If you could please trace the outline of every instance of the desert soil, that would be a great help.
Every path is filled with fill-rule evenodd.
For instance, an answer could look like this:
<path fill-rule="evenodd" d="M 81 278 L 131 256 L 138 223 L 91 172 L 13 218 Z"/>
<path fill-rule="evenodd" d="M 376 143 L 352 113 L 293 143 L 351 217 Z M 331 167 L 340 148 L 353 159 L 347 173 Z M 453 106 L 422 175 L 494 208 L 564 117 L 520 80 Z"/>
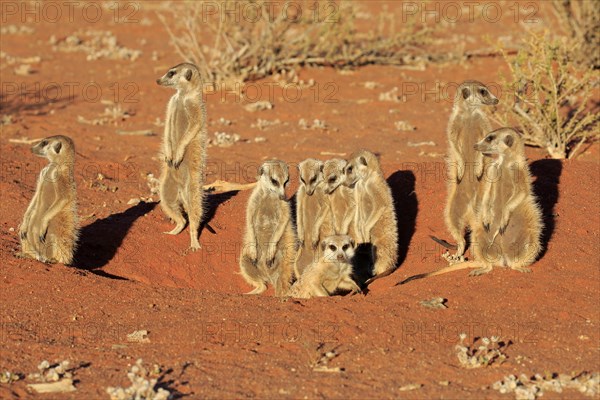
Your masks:
<path fill-rule="evenodd" d="M 76 16 L 75 21 L 27 20 L 23 25 L 34 30 L 25 34 L 2 33 L 1 50 L 12 57 L 42 57 L 25 77 L 14 72 L 21 63 L 2 58 L 2 115 L 12 115 L 12 122 L 1 127 L 0 278 L 0 371 L 30 374 L 42 360 L 71 360 L 77 392 L 57 395 L 33 395 L 27 387 L 28 379 L 0 386 L 0 398 L 108 399 L 107 386 L 127 386 L 126 370 L 139 358 L 162 367 L 162 386 L 183 398 L 514 398 L 491 389 L 492 384 L 510 374 L 598 372 L 600 368 L 599 183 L 598 145 L 571 161 L 549 160 L 541 149 L 527 148 L 536 194 L 543 209 L 545 225 L 545 251 L 529 275 L 499 268 L 481 277 L 468 277 L 465 271 L 394 286 L 405 277 L 443 267 L 442 249 L 429 239 L 429 234 L 450 239 L 442 218 L 446 192 L 443 158 L 446 150 L 445 128 L 452 104 L 435 89 L 436 82 L 451 89 L 465 78 L 496 84 L 507 67 L 501 57 L 483 57 L 444 64 L 429 64 L 423 69 L 371 66 L 344 73 L 327 68 L 299 69 L 299 78 L 315 86 L 301 89 L 298 101 L 289 100 L 299 92 L 268 91 L 270 79 L 251 84 L 274 109 L 255 112 L 245 110 L 246 99 L 220 93 L 207 95 L 209 132 L 238 133 L 243 140 L 228 147 L 210 147 L 207 183 L 217 179 L 252 183 L 258 163 L 273 157 L 295 164 L 306 158 L 343 157 L 362 147 L 378 153 L 395 198 L 400 231 L 400 266 L 395 273 L 374 283 L 365 294 L 298 301 L 274 297 L 272 291 L 256 297 L 242 294 L 251 289 L 237 272 L 248 192 L 208 195 L 209 224 L 215 232 L 201 231 L 202 250 L 187 254 L 188 231 L 174 237 L 161 234 L 172 227 L 148 186 L 147 174 L 159 175 L 158 152 L 166 103 L 172 92 L 154 83 L 169 67 L 180 62 L 155 14 L 159 3 L 140 3 L 135 23 L 116 23 L 110 9 L 94 24 Z M 28 145 L 9 141 L 21 138 L 39 138 L 56 134 L 70 135 L 77 143 L 76 176 L 82 232 L 75 266 L 49 265 L 13 257 L 19 246 L 18 225 L 34 192 L 37 175 L 46 161 L 32 156 Z M 120 45 L 143 51 L 137 60 L 86 60 L 85 53 L 53 51 L 48 39 L 93 29 L 113 32 Z M 480 369 L 463 369 L 454 350 L 460 333 L 467 333 L 467 342 L 494 335 L 513 343 L 506 349 L 507 361 Z M 515 42 L 525 31 L 508 15 L 499 23 L 477 22 L 448 27 L 452 50 L 486 48 L 482 34 L 510 36 Z M 97 119 L 115 98 L 131 117 L 102 125 L 78 123 L 78 117 Z M 379 100 L 379 94 L 418 83 L 417 93 L 397 102 Z M 447 299 L 447 309 L 427 309 L 418 303 L 438 296 Z M 149 343 L 128 343 L 127 334 L 147 329 Z M 338 355 L 326 363 L 327 372 L 313 368 L 322 351 Z M 301 129 L 299 119 L 326 121 L 326 129 Z M 28 91 L 42 90 L 39 99 L 11 94 L 16 84 Z M 151 129 L 156 136 L 120 136 L 115 131 Z M 21 15 L 3 15 L 2 26 L 21 25 Z M 549 9 L 541 4 L 538 23 L 550 26 Z M 102 89 L 100 99 L 82 90 L 92 82 Z M 63 88 L 62 98 L 53 102 L 52 81 Z M 281 121 L 262 130 L 255 126 L 258 119 Z M 417 128 L 411 131 L 397 130 L 394 122 L 405 121 Z M 66 87 L 75 83 L 74 98 L 67 98 Z M 294 173 L 288 194 L 294 193 L 298 181 Z M 562 394 L 570 398 L 585 398 L 573 390 Z M 364 7 L 375 10 L 381 3 Z"/>

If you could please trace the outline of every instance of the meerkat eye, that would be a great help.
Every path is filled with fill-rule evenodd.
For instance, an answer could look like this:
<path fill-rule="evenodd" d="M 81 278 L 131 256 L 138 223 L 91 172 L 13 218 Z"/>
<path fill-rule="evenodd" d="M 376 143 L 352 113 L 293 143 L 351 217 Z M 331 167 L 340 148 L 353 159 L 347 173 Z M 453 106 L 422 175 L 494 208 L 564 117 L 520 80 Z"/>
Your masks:
<path fill-rule="evenodd" d="M 337 249 L 338 248 L 334 245 L 330 245 L 329 248 L 330 250 L 335 252 Z"/>
<path fill-rule="evenodd" d="M 278 181 L 274 179 L 271 179 L 271 183 L 275 186 L 278 186 Z"/>
<path fill-rule="evenodd" d="M 300 179 L 301 183 L 306 185 L 306 183 L 303 177 L 300 177 Z"/>
<path fill-rule="evenodd" d="M 483 97 L 487 96 L 487 91 L 484 89 L 480 89 L 480 95 L 485 96 Z"/>
<path fill-rule="evenodd" d="M 329 183 L 335 183 L 336 179 L 336 177 L 330 177 L 328 180 Z"/>
<path fill-rule="evenodd" d="M 316 180 L 316 176 L 312 178 L 311 177 L 310 182 L 311 184 L 315 182 Z"/>
<path fill-rule="evenodd" d="M 288 186 L 287 185 L 289 182 L 289 178 L 284 182 L 284 186 Z"/>
<path fill-rule="evenodd" d="M 174 76 L 176 72 L 174 71 L 169 71 L 169 73 L 167 75 L 168 78 L 170 78 Z"/>
<path fill-rule="evenodd" d="M 352 173 L 353 169 L 353 168 L 352 166 L 348 166 L 347 168 L 347 172 L 350 173 Z"/>
<path fill-rule="evenodd" d="M 40 143 L 41 146 L 44 147 L 48 144 L 47 140 L 42 140 Z"/>
<path fill-rule="evenodd" d="M 345 251 L 350 247 L 348 246 L 350 245 L 346 244 L 344 246 L 343 244 L 342 250 Z"/>
<path fill-rule="evenodd" d="M 489 136 L 484 140 L 489 143 L 493 141 L 494 137 L 493 136 Z"/>

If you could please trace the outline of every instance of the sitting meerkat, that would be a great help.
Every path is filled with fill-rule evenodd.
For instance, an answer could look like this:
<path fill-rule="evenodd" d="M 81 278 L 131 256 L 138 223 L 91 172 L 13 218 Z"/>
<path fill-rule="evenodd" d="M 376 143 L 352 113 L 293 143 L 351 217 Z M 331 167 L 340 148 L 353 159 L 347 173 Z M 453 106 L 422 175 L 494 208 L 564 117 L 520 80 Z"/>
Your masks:
<path fill-rule="evenodd" d="M 457 89 L 452 112 L 448 123 L 447 132 L 449 146 L 447 161 L 449 170 L 448 191 L 447 201 L 444 215 L 447 227 L 457 244 L 457 250 L 452 259 L 461 261 L 466 249 L 465 229 L 471 228 L 478 199 L 476 195 L 485 166 L 486 161 L 481 153 L 474 150 L 472 146 L 493 129 L 484 108 L 498 104 L 498 100 L 483 83 L 476 81 L 465 81 Z"/>
<path fill-rule="evenodd" d="M 324 238 L 321 242 L 320 247 L 323 255 L 319 261 L 313 263 L 306 267 L 300 277 L 292 286 L 288 293 L 289 296 L 296 298 L 327 297 L 332 295 L 338 291 L 351 291 L 356 294 L 361 291 L 357 284 L 352 278 L 353 269 L 352 260 L 354 256 L 354 250 L 355 244 L 353 239 L 347 235 L 336 235 Z"/>
<path fill-rule="evenodd" d="M 47 158 L 50 163 L 42 169 L 37 181 L 36 191 L 24 215 L 19 231 L 21 250 L 17 255 L 18 257 L 31 258 L 47 263 L 62 263 L 67 265 L 72 264 L 78 236 L 77 198 L 74 177 L 75 150 L 73 141 L 68 137 L 59 135 L 45 138 L 33 146 L 31 150 L 35 155 Z"/>
<path fill-rule="evenodd" d="M 291 212 L 289 203 L 286 199 L 285 188 L 289 181 L 289 173 L 287 163 L 277 160 L 272 160 L 262 164 L 259 170 L 258 181 L 248 201 L 246 212 L 246 227 L 240 259 L 240 268 L 243 278 L 251 285 L 256 288 L 247 294 L 259 294 L 265 291 L 268 283 L 274 284 L 276 296 L 284 295 L 289 290 L 294 270 L 295 257 L 297 252 L 296 245 L 297 240 L 293 231 L 291 220 Z"/>
<path fill-rule="evenodd" d="M 167 216 L 177 224 L 174 228 L 165 234 L 177 235 L 185 228 L 187 219 L 190 231 L 190 250 L 195 251 L 201 247 L 198 239 L 200 227 L 204 212 L 204 192 L 202 188 L 205 179 L 207 136 L 207 121 L 206 108 L 203 98 L 203 82 L 199 70 L 194 64 L 183 63 L 169 69 L 167 73 L 157 80 L 157 84 L 178 90 L 168 102 L 165 120 L 165 127 L 162 148 L 163 159 L 160 180 L 160 205 Z"/>
<path fill-rule="evenodd" d="M 346 178 L 344 184 L 354 189 L 354 196 L 356 207 L 354 219 L 354 231 L 359 243 L 371 243 L 373 251 L 372 257 L 373 265 L 372 274 L 378 277 L 387 276 L 396 269 L 398 254 L 398 241 L 397 222 L 391 190 L 384 177 L 377 157 L 372 152 L 361 150 L 351 156 L 345 169 Z"/>
<path fill-rule="evenodd" d="M 300 185 L 296 195 L 296 221 L 299 244 L 298 256 L 295 263 L 295 275 L 297 279 L 302 273 L 302 266 L 312 263 L 315 259 L 317 252 L 317 247 L 320 240 L 321 227 L 327 216 L 328 211 L 323 180 L 323 162 L 315 159 L 307 159 L 299 163 L 299 175 Z"/>
<path fill-rule="evenodd" d="M 354 229 L 354 219 L 356 212 L 356 203 L 354 197 L 354 190 L 348 186 L 342 184 L 346 181 L 345 170 L 348 161 L 340 159 L 333 159 L 324 162 L 323 175 L 324 183 L 330 212 L 329 215 L 332 234 L 339 235 L 346 235 L 355 236 Z"/>
<path fill-rule="evenodd" d="M 413 280 L 468 268 L 474 269 L 469 275 L 480 275 L 490 272 L 494 266 L 503 266 L 522 272 L 530 272 L 529 266 L 536 260 L 542 249 L 540 240 L 543 227 L 540 209 L 532 192 L 530 172 L 526 161 L 523 142 L 518 133 L 511 128 L 501 128 L 491 132 L 483 139 L 474 145 L 474 149 L 490 159 L 482 180 L 481 197 L 473 228 L 472 237 L 474 261 L 460 262 L 430 273 L 417 275 L 406 279 L 400 284 Z"/>

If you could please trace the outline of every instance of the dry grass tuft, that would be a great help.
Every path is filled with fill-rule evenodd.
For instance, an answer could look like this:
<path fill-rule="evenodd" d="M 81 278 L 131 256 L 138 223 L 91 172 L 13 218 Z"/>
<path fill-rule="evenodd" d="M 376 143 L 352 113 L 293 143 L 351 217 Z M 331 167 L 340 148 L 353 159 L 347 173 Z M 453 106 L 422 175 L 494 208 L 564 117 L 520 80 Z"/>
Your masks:
<path fill-rule="evenodd" d="M 514 125 L 521 131 L 526 144 L 546 149 L 550 157 L 558 159 L 573 158 L 583 145 L 600 139 L 600 102 L 598 98 L 599 76 L 592 64 L 579 61 L 586 50 L 587 42 L 574 38 L 553 36 L 548 33 L 532 33 L 514 58 L 501 51 L 510 69 L 510 78 L 503 80 L 507 93 L 514 92 L 514 101 L 502 101 L 497 119 L 502 125 Z"/>
<path fill-rule="evenodd" d="M 191 61 L 199 65 L 207 82 L 216 83 L 224 82 L 229 83 L 255 80 L 277 73 L 290 71 L 299 66 L 330 66 L 336 68 L 351 68 L 369 64 L 392 65 L 404 65 L 427 59 L 422 46 L 430 41 L 431 28 L 417 24 L 415 20 L 397 22 L 394 14 L 385 9 L 369 25 L 376 27 L 360 33 L 356 23 L 358 6 L 352 1 L 303 3 L 296 3 L 286 10 L 298 9 L 299 4 L 303 5 L 300 13 L 283 12 L 289 1 L 275 3 L 266 1 L 236 0 L 203 1 L 174 3 L 170 9 L 171 15 L 158 14 L 176 50 L 183 59 Z M 231 9 L 245 12 L 224 12 Z"/>

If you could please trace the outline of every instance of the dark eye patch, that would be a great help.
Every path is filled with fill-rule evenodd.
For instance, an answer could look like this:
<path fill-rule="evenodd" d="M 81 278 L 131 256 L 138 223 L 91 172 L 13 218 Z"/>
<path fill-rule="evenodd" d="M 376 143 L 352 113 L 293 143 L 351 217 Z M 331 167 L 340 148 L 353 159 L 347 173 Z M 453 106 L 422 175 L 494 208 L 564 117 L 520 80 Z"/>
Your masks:
<path fill-rule="evenodd" d="M 271 179 L 271 183 L 275 186 L 278 186 L 279 184 L 277 180 L 273 179 Z"/>
<path fill-rule="evenodd" d="M 336 179 L 336 177 L 330 177 L 328 180 L 329 183 L 335 183 Z"/>
<path fill-rule="evenodd" d="M 311 177 L 310 182 L 311 184 L 315 182 L 317 178 L 316 177 L 316 176 L 312 178 Z"/>
<path fill-rule="evenodd" d="M 168 78 L 170 78 L 174 76 L 176 72 L 174 71 L 169 71 L 169 73 L 167 75 Z"/>
<path fill-rule="evenodd" d="M 40 143 L 41 146 L 44 147 L 48 144 L 47 140 L 42 140 Z"/>
<path fill-rule="evenodd" d="M 348 243 L 347 245 L 346 243 L 344 246 L 343 244 L 342 250 L 346 251 L 349 247 Z"/>
<path fill-rule="evenodd" d="M 336 251 L 337 249 L 338 248 L 334 245 L 330 245 L 329 248 L 331 251 Z"/>
<path fill-rule="evenodd" d="M 489 142 L 488 143 L 493 141 L 495 138 L 495 136 L 488 136 L 485 140 L 487 141 L 485 142 Z"/>
<path fill-rule="evenodd" d="M 301 184 L 302 183 L 306 185 L 306 183 L 304 179 L 305 178 L 300 177 Z"/>

